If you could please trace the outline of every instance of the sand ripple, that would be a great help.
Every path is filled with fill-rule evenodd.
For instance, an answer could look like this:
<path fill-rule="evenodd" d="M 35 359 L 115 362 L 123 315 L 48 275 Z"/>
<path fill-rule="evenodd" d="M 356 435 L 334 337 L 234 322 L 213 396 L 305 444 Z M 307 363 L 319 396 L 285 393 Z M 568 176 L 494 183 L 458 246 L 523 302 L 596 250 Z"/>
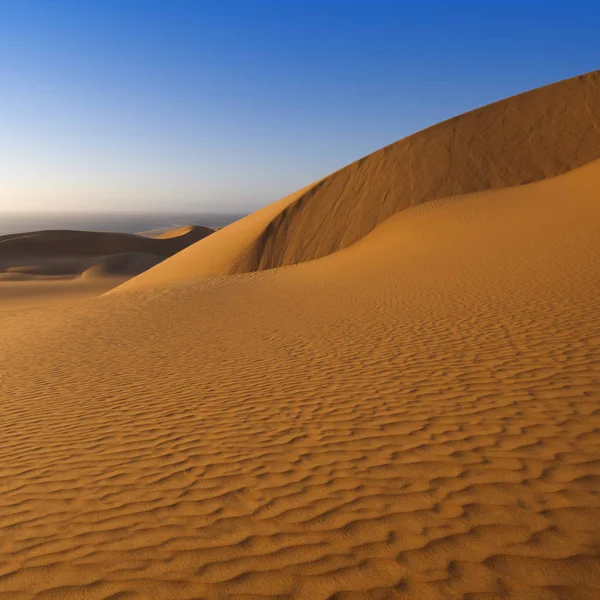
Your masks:
<path fill-rule="evenodd" d="M 350 249 L 299 266 L 104 297 L 50 310 L 41 308 L 0 313 L 0 598 L 8 600 L 136 600 L 220 598 L 374 599 L 597 599 L 600 595 L 600 324 L 599 163 L 558 178 L 515 189 L 430 203 L 395 216 Z"/>

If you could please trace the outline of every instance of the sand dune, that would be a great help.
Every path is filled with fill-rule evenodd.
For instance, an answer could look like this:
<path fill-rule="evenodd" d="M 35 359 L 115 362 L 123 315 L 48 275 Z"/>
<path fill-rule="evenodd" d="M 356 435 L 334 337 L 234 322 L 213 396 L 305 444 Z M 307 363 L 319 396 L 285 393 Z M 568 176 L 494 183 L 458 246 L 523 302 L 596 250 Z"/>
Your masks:
<path fill-rule="evenodd" d="M 12 257 L 35 256 L 74 256 L 105 255 L 132 252 L 142 252 L 164 257 L 170 256 L 205 237 L 212 233 L 212 229 L 196 226 L 191 226 L 165 237 L 151 238 L 130 234 L 111 232 L 78 231 L 64 230 L 30 232 L 0 236 L 0 260 Z"/>
<path fill-rule="evenodd" d="M 581 166 L 560 158 L 574 169 L 522 185 L 439 198 L 405 208 L 359 234 L 354 243 L 309 262 L 267 270 L 259 257 L 256 270 L 246 273 L 248 252 L 268 230 L 273 240 L 282 226 L 291 233 L 275 255 L 285 259 L 293 245 L 298 201 L 320 189 L 318 183 L 220 231 L 101 297 L 55 307 L 0 311 L 0 599 L 255 599 L 344 600 L 361 598 L 430 600 L 457 599 L 596 600 L 600 595 L 600 252 L 600 159 Z M 375 186 L 372 202 L 382 201 Z"/>
<path fill-rule="evenodd" d="M 127 289 L 162 286 L 184 281 L 194 280 L 200 277 L 211 277 L 231 274 L 235 272 L 249 247 L 253 246 L 260 235 L 284 209 L 316 185 L 312 184 L 243 218 L 214 233 L 209 237 L 198 242 L 196 250 L 191 252 L 184 250 L 179 253 L 177 260 L 169 259 L 168 266 L 163 269 L 154 268 L 146 277 L 137 277 Z"/>
<path fill-rule="evenodd" d="M 354 243 L 390 216 L 408 207 L 443 197 L 519 185 L 558 175 L 600 157 L 600 71 L 591 73 L 534 90 L 467 113 L 417 133 L 369 155 L 271 206 L 230 226 L 130 285 L 162 285 L 180 278 L 249 272 L 297 263 L 322 257 Z"/>
<path fill-rule="evenodd" d="M 0 236 L 0 309 L 21 305 L 55 303 L 61 299 L 91 297 L 103 293 L 152 267 L 186 247 L 213 233 L 211 229 L 197 226 L 188 226 L 174 230 L 168 230 L 154 239 L 137 235 L 108 232 L 97 232 L 62 230 L 32 232 Z M 17 282 L 21 285 L 8 285 Z"/>
<path fill-rule="evenodd" d="M 180 227 L 156 229 L 139 233 L 137 234 L 158 239 L 168 239 L 176 237 L 180 237 L 195 233 L 199 240 L 213 232 L 213 230 L 207 228 L 188 225 Z M 204 232 L 205 235 L 197 235 L 200 233 Z"/>

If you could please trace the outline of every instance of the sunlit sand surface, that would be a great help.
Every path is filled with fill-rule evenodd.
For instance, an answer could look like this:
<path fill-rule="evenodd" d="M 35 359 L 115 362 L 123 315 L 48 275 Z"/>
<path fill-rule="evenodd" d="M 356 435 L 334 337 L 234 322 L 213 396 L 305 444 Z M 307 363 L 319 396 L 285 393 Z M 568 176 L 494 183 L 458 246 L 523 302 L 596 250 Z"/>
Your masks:
<path fill-rule="evenodd" d="M 442 176 L 413 162 L 415 176 L 432 178 L 407 184 L 408 196 L 392 193 L 405 180 L 386 161 L 396 150 L 384 150 L 213 234 L 101 296 L 46 306 L 0 310 L 0 599 L 55 600 L 280 599 L 598 599 L 600 587 L 600 159 L 600 78 L 594 74 L 531 93 L 539 100 L 518 143 L 486 160 L 502 131 L 520 132 L 518 121 L 530 94 L 482 109 L 506 117 L 489 119 L 486 136 L 454 153 Z M 472 151 L 477 169 L 462 170 Z M 423 161 L 435 139 L 430 128 Z"/>

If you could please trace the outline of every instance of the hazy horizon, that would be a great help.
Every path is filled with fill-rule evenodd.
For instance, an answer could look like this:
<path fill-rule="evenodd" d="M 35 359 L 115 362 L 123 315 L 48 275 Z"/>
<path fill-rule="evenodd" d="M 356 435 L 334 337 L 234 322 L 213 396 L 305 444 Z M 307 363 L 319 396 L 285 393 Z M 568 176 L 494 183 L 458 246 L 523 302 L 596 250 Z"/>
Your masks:
<path fill-rule="evenodd" d="M 68 211 L 42 212 L 28 211 L 26 212 L 10 212 L 0 213 L 0 236 L 46 230 L 107 231 L 125 233 L 138 233 L 161 229 L 172 229 L 188 225 L 200 225 L 214 229 L 221 228 L 243 217 L 246 213 L 237 213 L 227 212 L 219 213 L 201 212 L 149 211 L 145 212 L 103 211 Z"/>
<path fill-rule="evenodd" d="M 199 210 L 176 211 L 164 209 L 147 210 L 141 209 L 137 210 L 133 209 L 109 209 L 105 210 L 99 209 L 73 209 L 37 210 L 33 209 L 25 210 L 9 209 L 0 211 L 0 215 L 13 216 L 29 215 L 34 216 L 63 215 L 105 215 L 109 216 L 114 215 L 170 215 L 174 214 L 181 215 L 195 215 L 199 214 L 212 215 L 230 215 L 249 214 L 233 210 L 211 211 L 197 211 Z"/>
<path fill-rule="evenodd" d="M 251 212 L 409 134 L 466 111 L 514 94 L 598 68 L 600 48 L 595 39 L 600 7 L 590 2 L 575 2 L 567 12 L 561 2 L 507 2 L 495 6 L 473 1 L 406 4 L 386 1 L 337 3 L 331 0 L 282 3 L 268 0 L 205 2 L 183 0 L 86 3 L 64 0 L 50 4 L 37 0 L 25 3 L 0 0 L 0 124 L 3 134 L 0 140 L 0 211 L 108 211 Z"/>

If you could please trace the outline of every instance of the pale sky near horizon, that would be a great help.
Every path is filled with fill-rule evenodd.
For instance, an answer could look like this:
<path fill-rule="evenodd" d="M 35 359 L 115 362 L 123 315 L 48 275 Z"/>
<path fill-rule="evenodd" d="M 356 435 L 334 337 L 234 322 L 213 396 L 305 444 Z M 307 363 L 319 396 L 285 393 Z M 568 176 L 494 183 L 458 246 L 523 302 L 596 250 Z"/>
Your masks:
<path fill-rule="evenodd" d="M 600 3 L 591 1 L 460 1 L 298 0 L 105 0 L 101 2 L 0 0 L 0 211 L 143 211 L 246 212 L 265 205 L 387 144 L 444 119 L 507 96 L 600 67 L 600 45 L 597 41 Z"/>

